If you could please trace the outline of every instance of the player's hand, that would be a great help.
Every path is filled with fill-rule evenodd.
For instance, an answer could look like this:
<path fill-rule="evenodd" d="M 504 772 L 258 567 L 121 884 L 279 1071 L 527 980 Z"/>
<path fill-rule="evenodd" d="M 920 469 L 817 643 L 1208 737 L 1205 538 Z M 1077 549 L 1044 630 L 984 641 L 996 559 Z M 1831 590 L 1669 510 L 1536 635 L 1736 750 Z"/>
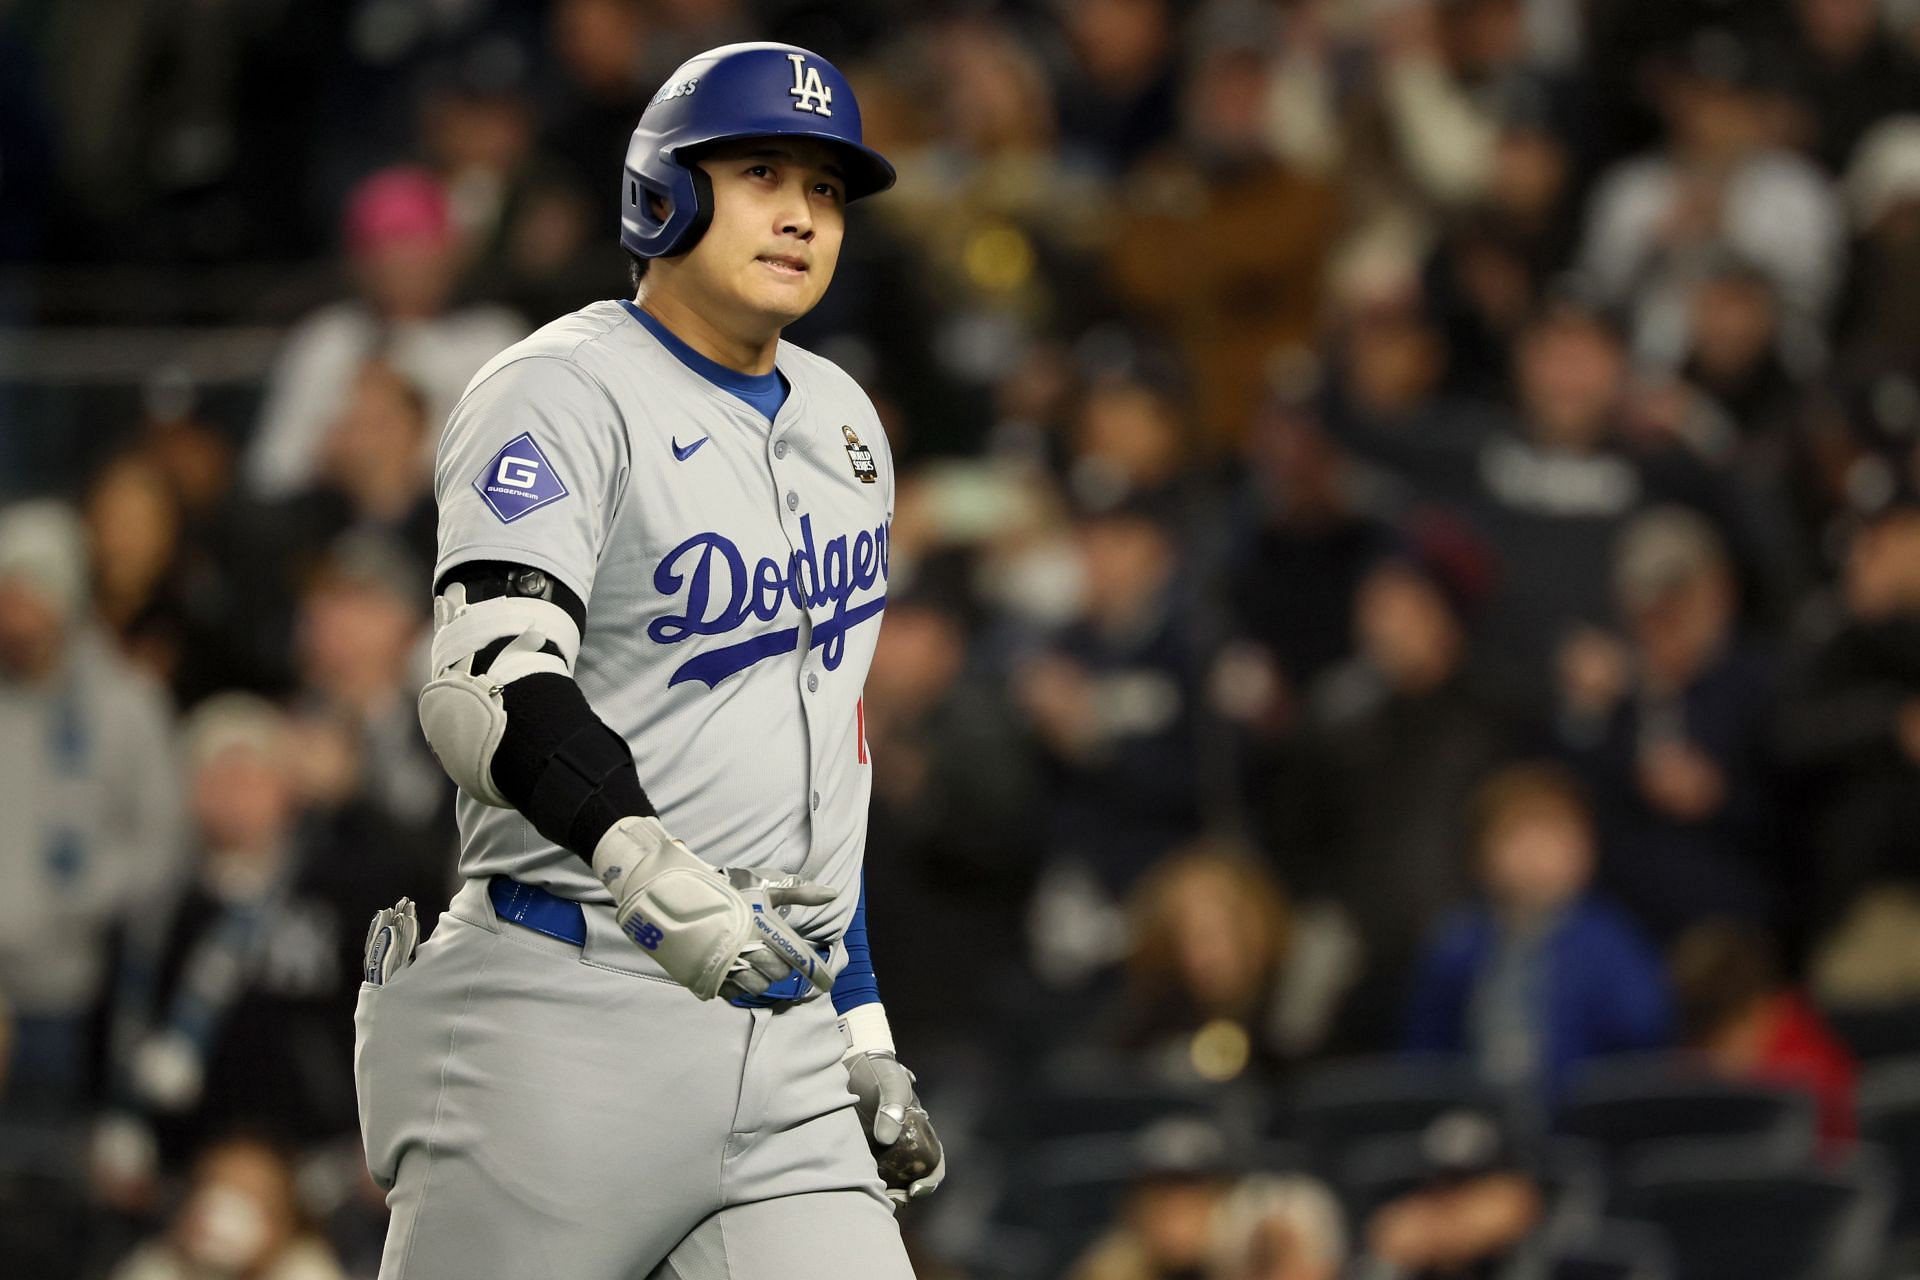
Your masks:
<path fill-rule="evenodd" d="M 791 876 L 769 881 L 750 871 L 730 867 L 722 874 L 747 902 L 756 926 L 778 926 L 780 932 L 743 951 L 719 989 L 719 998 L 731 1001 L 741 997 L 757 997 L 797 972 L 813 981 L 817 994 L 830 991 L 838 971 L 821 959 L 820 953 L 784 923 L 790 907 L 826 905 L 837 896 L 832 888 Z M 796 944 L 805 959 L 805 967 L 789 959 Z"/>
<path fill-rule="evenodd" d="M 897 1207 L 932 1194 L 945 1178 L 944 1149 L 915 1090 L 915 1076 L 897 1060 L 881 1006 L 871 1003 L 851 1010 L 840 1021 L 849 1046 L 843 1057 L 858 1116 L 890 1198 Z"/>
<path fill-rule="evenodd" d="M 732 877 L 695 856 L 654 818 L 628 817 L 602 836 L 591 861 L 596 875 L 614 897 L 617 922 L 630 939 L 652 955 L 666 973 L 704 1001 L 720 996 L 758 995 L 796 971 L 822 991 L 830 991 L 836 973 L 784 919 L 784 910 L 797 905 L 824 905 L 836 896 L 829 887 L 792 878 L 768 882 L 746 872 Z"/>

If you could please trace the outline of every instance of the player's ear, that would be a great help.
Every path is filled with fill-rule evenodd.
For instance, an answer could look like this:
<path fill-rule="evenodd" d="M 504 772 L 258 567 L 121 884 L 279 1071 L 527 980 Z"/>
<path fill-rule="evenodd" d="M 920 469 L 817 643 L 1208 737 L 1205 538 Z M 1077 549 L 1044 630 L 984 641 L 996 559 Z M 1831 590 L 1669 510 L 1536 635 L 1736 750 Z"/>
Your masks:
<path fill-rule="evenodd" d="M 652 217 L 659 221 L 664 222 L 669 215 L 669 205 L 665 198 L 657 193 L 649 192 L 647 197 L 649 212 Z"/>

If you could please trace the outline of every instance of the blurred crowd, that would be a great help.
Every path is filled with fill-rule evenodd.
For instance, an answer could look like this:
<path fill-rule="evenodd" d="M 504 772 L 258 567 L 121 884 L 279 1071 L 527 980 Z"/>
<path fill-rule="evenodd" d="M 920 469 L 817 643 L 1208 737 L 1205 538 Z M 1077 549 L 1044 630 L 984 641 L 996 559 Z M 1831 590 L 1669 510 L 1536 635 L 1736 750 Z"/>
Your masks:
<path fill-rule="evenodd" d="M 865 697 L 874 771 L 870 911 L 882 991 L 954 1155 L 949 1188 L 908 1227 L 927 1279 L 1232 1280 L 1551 1275 L 1572 1184 L 1553 1134 L 1608 1058 L 1806 1098 L 1810 1146 L 1796 1166 L 1830 1178 L 1873 1147 L 1861 1082 L 1920 1045 L 1920 6 L 1905 0 L 357 0 L 0 0 L 0 326 L 283 325 L 274 362 L 241 398 L 207 396 L 188 365 L 159 368 L 64 452 L 36 445 L 38 399 L 0 393 L 0 1271 L 51 1277 L 372 1277 L 384 1214 L 356 1145 L 351 1018 L 366 919 L 404 893 L 431 919 L 453 889 L 451 794 L 413 719 L 430 604 L 435 437 L 474 370 L 537 325 L 625 288 L 615 188 L 632 124 L 681 58 L 736 38 L 805 43 L 846 68 L 899 187 L 854 209 L 834 289 L 789 337 L 840 362 L 875 398 L 901 466 L 891 599 Z M 1450 1104 L 1343 1146 L 1309 1122 L 1331 1077 Z M 1894 1201 L 1850 1258 L 1913 1257 L 1920 1178 L 1890 1180 Z"/>

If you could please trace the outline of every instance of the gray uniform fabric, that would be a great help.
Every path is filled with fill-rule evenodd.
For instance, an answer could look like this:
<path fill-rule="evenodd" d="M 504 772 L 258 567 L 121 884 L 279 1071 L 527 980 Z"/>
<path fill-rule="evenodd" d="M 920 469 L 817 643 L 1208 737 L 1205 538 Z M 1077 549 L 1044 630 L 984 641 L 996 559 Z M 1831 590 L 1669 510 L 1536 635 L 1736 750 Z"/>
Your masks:
<path fill-rule="evenodd" d="M 911 1280 L 912 1273 L 846 1088 L 840 1037 L 828 1002 L 815 1001 L 772 1012 L 697 1001 L 668 979 L 609 971 L 585 961 L 578 948 L 496 920 L 483 892 L 462 891 L 414 960 L 384 987 L 363 986 L 356 1015 L 361 1121 L 371 1171 L 389 1193 L 392 1215 L 381 1280 L 462 1280 L 484 1276 L 563 1276 L 570 1280 L 842 1280 Z"/>
<path fill-rule="evenodd" d="M 442 442 L 435 482 L 440 512 L 439 574 L 469 559 L 515 560 L 550 572 L 589 604 L 575 676 L 591 706 L 631 746 L 640 778 L 668 830 L 713 864 L 802 876 L 841 890 L 836 902 L 792 916 L 800 931 L 820 941 L 843 931 L 857 900 L 870 788 L 856 710 L 884 608 L 894 473 L 878 418 L 858 384 L 829 362 L 783 341 L 775 360 L 793 390 L 771 426 L 756 411 L 687 368 L 617 303 L 604 301 L 550 324 L 486 365 L 453 415 Z M 462 798 L 459 803 L 463 875 L 505 874 L 583 902 L 611 901 L 580 859 L 546 841 L 518 814 Z M 515 496 L 483 493 L 503 471 L 540 503 L 515 516 Z M 566 496 L 545 500 L 549 477 L 564 485 Z M 874 481 L 858 478 L 863 446 Z M 488 499 L 507 502 L 505 520 Z M 535 448 L 509 447 L 525 435 Z"/>
<path fill-rule="evenodd" d="M 625 739 L 666 828 L 712 864 L 803 876 L 838 890 L 831 904 L 794 910 L 790 922 L 815 943 L 837 944 L 858 900 L 870 782 L 859 701 L 885 602 L 894 477 L 884 435 L 865 393 L 833 364 L 783 342 L 775 358 L 792 391 L 773 422 L 687 368 L 618 303 L 608 301 L 555 321 L 483 367 L 448 423 L 436 467 L 441 543 L 436 575 L 466 560 L 508 560 L 547 570 L 588 603 L 575 677 L 594 711 Z M 823 999 L 773 1012 L 697 1001 L 616 928 L 608 896 L 579 857 L 544 840 L 521 815 L 460 797 L 463 887 L 412 966 L 360 995 L 355 1066 L 368 1159 L 393 1212 L 381 1280 L 536 1274 L 579 1280 L 725 1280 L 736 1277 L 911 1279 L 911 1271 L 851 1102 L 832 1006 Z M 584 949 L 496 920 L 485 884 L 501 874 L 586 904 Z"/>

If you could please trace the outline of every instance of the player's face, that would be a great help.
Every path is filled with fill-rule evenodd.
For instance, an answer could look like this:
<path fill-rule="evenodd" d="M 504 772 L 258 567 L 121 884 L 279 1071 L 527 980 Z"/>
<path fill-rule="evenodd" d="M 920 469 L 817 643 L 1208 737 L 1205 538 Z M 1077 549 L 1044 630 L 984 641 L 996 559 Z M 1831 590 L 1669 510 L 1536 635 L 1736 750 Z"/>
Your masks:
<path fill-rule="evenodd" d="M 767 139 L 732 144 L 699 160 L 712 182 L 714 210 L 711 224 L 687 259 L 702 292 L 714 305 L 781 326 L 801 318 L 817 304 L 831 281 L 843 237 L 846 182 L 830 146 L 806 139 Z"/>

